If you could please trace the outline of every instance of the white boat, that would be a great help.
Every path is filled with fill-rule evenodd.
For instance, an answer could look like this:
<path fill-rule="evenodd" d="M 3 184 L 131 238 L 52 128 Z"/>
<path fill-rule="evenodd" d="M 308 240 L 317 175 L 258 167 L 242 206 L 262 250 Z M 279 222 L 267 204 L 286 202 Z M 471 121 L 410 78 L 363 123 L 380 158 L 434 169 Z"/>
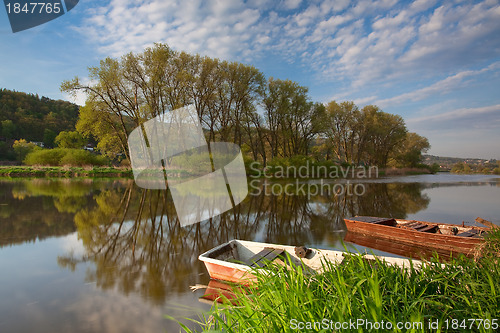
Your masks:
<path fill-rule="evenodd" d="M 252 272 L 256 269 L 261 269 L 267 271 L 270 263 L 280 264 L 288 267 L 301 266 L 307 271 L 321 273 L 324 266 L 325 260 L 334 264 L 340 264 L 344 259 L 346 252 L 332 250 L 310 249 L 299 247 L 281 245 L 247 241 L 239 240 L 231 240 L 212 249 L 200 255 L 199 258 L 204 263 L 211 278 L 219 280 L 233 282 L 243 284 L 249 284 L 256 281 L 256 277 Z M 375 261 L 376 258 L 389 264 L 409 268 L 413 265 L 418 268 L 422 266 L 422 261 L 397 258 L 364 254 L 363 259 Z"/>

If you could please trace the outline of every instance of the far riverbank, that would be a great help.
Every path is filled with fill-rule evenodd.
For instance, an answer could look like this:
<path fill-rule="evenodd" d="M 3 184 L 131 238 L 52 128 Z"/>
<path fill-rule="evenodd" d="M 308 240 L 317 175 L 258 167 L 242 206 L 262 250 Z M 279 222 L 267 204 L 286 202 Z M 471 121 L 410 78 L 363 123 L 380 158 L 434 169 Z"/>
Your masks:
<path fill-rule="evenodd" d="M 38 166 L 37 166 L 0 166 L 0 177 L 63 177 L 67 178 L 82 177 L 123 177 L 132 178 L 133 176 L 132 168 L 99 167 L 95 167 L 91 166 L 81 167 Z"/>

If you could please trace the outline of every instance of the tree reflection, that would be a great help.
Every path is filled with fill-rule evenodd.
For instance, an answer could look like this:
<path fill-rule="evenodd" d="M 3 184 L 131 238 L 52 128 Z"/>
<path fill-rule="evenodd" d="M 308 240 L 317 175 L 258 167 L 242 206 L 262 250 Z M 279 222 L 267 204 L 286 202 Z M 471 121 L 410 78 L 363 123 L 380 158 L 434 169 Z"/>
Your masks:
<path fill-rule="evenodd" d="M 126 187 L 105 190 L 94 196 L 95 205 L 78 211 L 74 218 L 79 237 L 83 242 L 87 255 L 81 259 L 66 257 L 59 258 L 59 265 L 73 269 L 80 260 L 95 262 L 95 268 L 87 273 L 87 280 L 104 289 L 117 288 L 126 294 L 138 293 L 155 304 L 162 304 L 170 293 L 182 293 L 199 281 L 197 276 L 206 274 L 203 266 L 197 259 L 199 254 L 231 239 L 242 239 L 284 244 L 316 244 L 339 239 L 339 232 L 345 229 L 343 216 L 365 214 L 403 217 L 407 214 L 426 207 L 430 199 L 421 195 L 419 184 L 365 184 L 366 190 L 362 196 L 334 193 L 326 195 L 274 195 L 262 192 L 258 195 L 250 195 L 236 208 L 217 217 L 192 225 L 181 227 L 168 191 L 141 189 L 129 182 Z"/>
<path fill-rule="evenodd" d="M 292 245 L 337 246 L 345 228 L 343 217 L 357 215 L 371 215 L 403 218 L 427 207 L 429 198 L 421 193 L 425 185 L 402 183 L 365 183 L 361 195 L 352 194 L 344 188 L 350 184 L 340 183 L 329 184 L 332 190 L 317 194 L 313 191 L 272 194 L 264 191 L 253 193 L 234 209 L 214 218 L 181 228 L 169 191 L 145 190 L 137 187 L 132 180 L 57 180 L 37 179 L 0 182 L 0 246 L 21 243 L 51 236 L 68 235 L 76 230 L 85 250 L 84 257 L 76 257 L 70 254 L 57 258 L 59 265 L 73 271 L 82 262 L 91 262 L 87 269 L 87 282 L 95 282 L 99 288 L 107 289 L 116 288 L 126 294 L 137 293 L 155 304 L 164 303 L 168 294 L 185 292 L 192 285 L 200 282 L 199 274 L 208 280 L 204 266 L 197 258 L 203 252 L 231 239 L 240 239 Z M 258 185 L 262 187 L 267 183 L 263 181 Z"/>

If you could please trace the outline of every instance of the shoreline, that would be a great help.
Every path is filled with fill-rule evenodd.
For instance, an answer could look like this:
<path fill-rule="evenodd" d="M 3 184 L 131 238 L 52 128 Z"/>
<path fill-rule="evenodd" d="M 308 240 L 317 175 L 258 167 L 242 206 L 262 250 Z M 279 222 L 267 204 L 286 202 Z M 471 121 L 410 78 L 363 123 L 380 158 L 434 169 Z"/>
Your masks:
<path fill-rule="evenodd" d="M 92 178 L 109 177 L 122 177 L 133 178 L 133 173 L 131 168 L 99 167 L 71 167 L 49 166 L 0 166 L 0 177 L 17 178 L 41 178 L 58 177 L 63 178 L 86 177 Z"/>
<path fill-rule="evenodd" d="M 133 178 L 133 172 L 131 168 L 123 167 L 112 167 L 90 166 L 79 167 L 61 166 L 22 166 L 0 165 L 0 177 L 16 178 L 31 177 L 35 178 L 54 177 L 66 178 L 81 177 L 122 177 Z M 380 169 L 375 176 L 370 178 L 378 178 L 382 176 L 400 176 L 424 174 L 431 174 L 430 170 L 423 168 L 404 168 L 400 169 L 390 168 Z M 282 179 L 288 180 L 297 178 L 302 179 L 346 179 L 351 177 L 274 177 L 275 176 L 267 177 L 262 174 L 258 175 L 247 174 L 248 177 L 259 179 L 261 178 Z"/>

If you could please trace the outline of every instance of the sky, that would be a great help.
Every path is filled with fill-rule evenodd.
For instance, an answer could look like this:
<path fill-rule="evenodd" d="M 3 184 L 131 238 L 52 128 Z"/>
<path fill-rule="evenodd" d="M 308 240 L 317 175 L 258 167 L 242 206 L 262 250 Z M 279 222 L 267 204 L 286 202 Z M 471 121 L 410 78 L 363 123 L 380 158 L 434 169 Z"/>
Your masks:
<path fill-rule="evenodd" d="M 29 30 L 12 33 L 5 8 L 0 6 L 0 87 L 65 100 L 71 99 L 59 91 L 61 82 L 77 76 L 84 80 L 88 77 L 88 67 L 98 65 L 100 60 L 109 56 L 117 58 L 128 52 L 139 52 L 156 42 L 164 42 L 174 49 L 253 65 L 269 77 L 293 80 L 308 88 L 313 101 L 327 103 L 331 101 L 354 101 L 359 107 L 374 104 L 386 112 L 402 115 L 409 130 L 429 138 L 431 146 L 430 154 L 444 156 L 500 159 L 500 0 L 466 1 L 330 0 L 213 0 L 81 0 L 78 5 L 61 17 Z M 83 104 L 81 97 L 77 102 Z"/>

